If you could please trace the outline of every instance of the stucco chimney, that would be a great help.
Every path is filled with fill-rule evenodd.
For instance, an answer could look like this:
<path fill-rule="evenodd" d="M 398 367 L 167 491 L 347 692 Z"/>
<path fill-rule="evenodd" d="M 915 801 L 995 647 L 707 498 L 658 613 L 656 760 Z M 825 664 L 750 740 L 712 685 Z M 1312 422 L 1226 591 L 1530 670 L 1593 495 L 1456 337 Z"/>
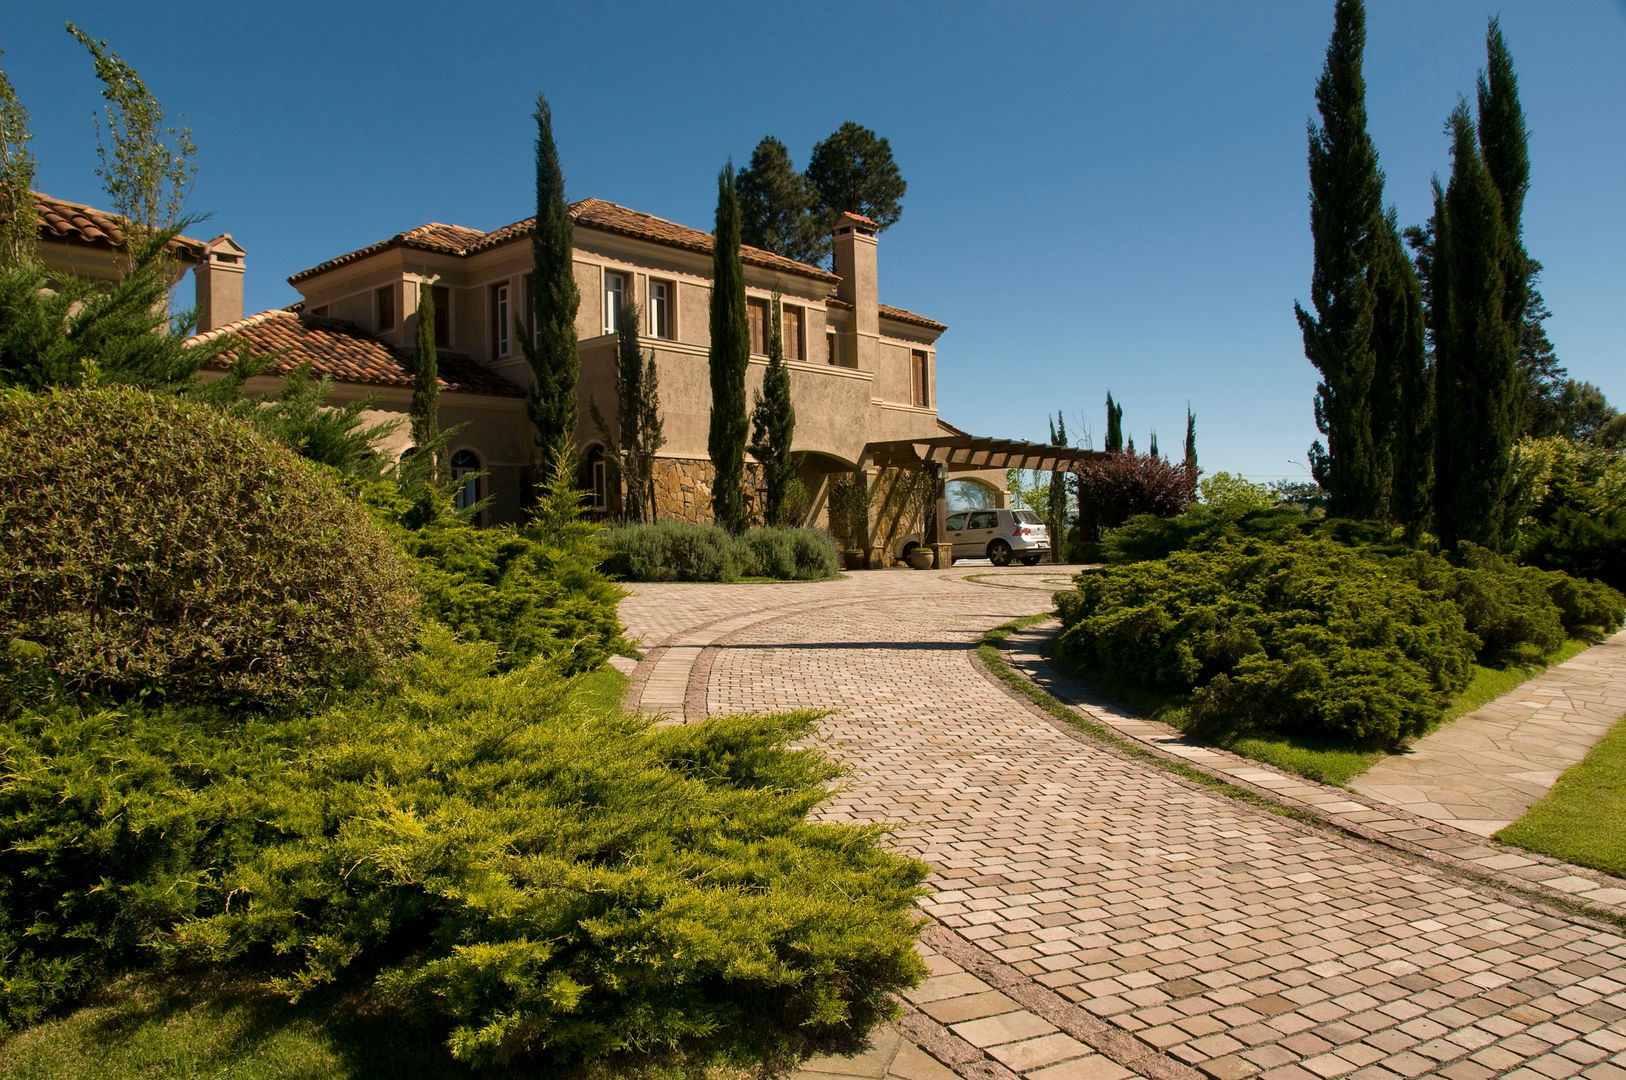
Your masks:
<path fill-rule="evenodd" d="M 838 298 L 852 306 L 854 317 L 843 352 L 854 359 L 854 366 L 860 370 L 875 371 L 879 352 L 878 278 L 877 265 L 877 223 L 863 215 L 844 211 L 836 221 L 833 232 L 834 271 L 840 278 L 836 291 Z"/>
<path fill-rule="evenodd" d="M 246 251 L 238 245 L 228 233 L 214 238 L 205 245 L 204 257 L 194 270 L 199 333 L 212 330 L 244 318 L 244 276 Z"/>

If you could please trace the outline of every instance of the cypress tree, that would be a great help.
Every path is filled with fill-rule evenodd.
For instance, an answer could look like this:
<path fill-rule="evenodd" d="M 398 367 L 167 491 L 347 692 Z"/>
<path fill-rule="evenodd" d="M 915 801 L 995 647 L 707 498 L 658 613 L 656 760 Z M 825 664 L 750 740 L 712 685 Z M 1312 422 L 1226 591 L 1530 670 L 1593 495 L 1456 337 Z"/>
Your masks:
<path fill-rule="evenodd" d="M 1156 431 L 1153 429 L 1150 435 L 1148 452 L 1151 457 L 1155 458 L 1160 457 Z"/>
<path fill-rule="evenodd" d="M 713 247 L 713 283 L 710 301 L 710 377 L 712 394 L 708 448 L 714 471 L 712 499 L 715 522 L 737 534 L 746 528 L 743 501 L 743 463 L 748 427 L 745 386 L 750 347 L 743 268 L 740 257 L 740 215 L 732 163 L 719 172 L 719 191 Z"/>
<path fill-rule="evenodd" d="M 552 132 L 551 112 L 543 95 L 537 96 L 536 181 L 537 210 L 532 240 L 533 266 L 530 291 L 536 338 L 520 333 L 521 345 L 534 377 L 527 406 L 544 466 L 551 467 L 556 447 L 574 445 L 578 414 L 577 392 L 579 361 L 575 321 L 580 299 L 573 271 L 572 223 L 564 196 L 564 184 Z"/>
<path fill-rule="evenodd" d="M 1314 398 L 1317 427 L 1328 439 L 1324 448 L 1318 440 L 1311 450 L 1312 470 L 1329 495 L 1329 511 L 1339 516 L 1370 517 L 1379 509 L 1381 488 L 1369 417 L 1369 400 L 1376 364 L 1372 341 L 1375 297 L 1369 275 L 1377 233 L 1382 226 L 1382 176 L 1366 124 L 1362 62 L 1364 47 L 1364 9 L 1360 0 L 1336 0 L 1334 28 L 1315 93 L 1322 124 L 1309 124 L 1308 149 L 1314 265 L 1310 290 L 1315 316 L 1294 304 L 1307 357 L 1323 376 Z"/>
<path fill-rule="evenodd" d="M 1122 419 L 1123 409 L 1121 404 L 1116 404 L 1109 390 L 1106 401 L 1107 417 L 1107 429 L 1105 439 L 1105 453 L 1121 453 L 1124 449 L 1124 443 L 1122 429 Z"/>
<path fill-rule="evenodd" d="M 430 282 L 422 282 L 419 287 L 413 368 L 414 385 L 409 412 L 411 436 L 416 452 L 433 454 L 429 476 L 432 483 L 442 482 L 450 476 L 446 447 L 441 443 L 438 419 L 438 353 L 435 342 L 435 313 Z"/>
<path fill-rule="evenodd" d="M 792 400 L 790 374 L 783 357 L 782 322 L 780 296 L 776 293 L 772 300 L 768 366 L 764 374 L 762 389 L 756 394 L 753 412 L 750 451 L 763 468 L 766 493 L 765 524 L 776 526 L 784 525 L 785 503 L 794 471 L 791 449 L 795 425 L 795 412 Z"/>
<path fill-rule="evenodd" d="M 1464 539 L 1494 549 L 1502 549 L 1505 509 L 1512 481 L 1512 445 L 1516 436 L 1519 380 L 1517 328 L 1506 319 L 1508 250 L 1512 243 L 1502 215 L 1502 200 L 1478 149 L 1475 126 L 1465 100 L 1451 115 L 1453 173 L 1443 193 L 1437 183 L 1430 282 L 1435 353 L 1435 522 L 1440 541 L 1448 550 Z"/>
<path fill-rule="evenodd" d="M 1195 416 L 1188 403 L 1186 431 L 1184 443 L 1184 465 L 1194 484 L 1198 466 L 1198 462 L 1195 439 Z"/>
<path fill-rule="evenodd" d="M 1370 422 L 1386 517 L 1404 525 L 1413 537 L 1422 529 L 1429 511 L 1432 464 L 1432 375 L 1428 364 L 1420 279 L 1403 245 L 1394 209 L 1389 210 L 1380 233 L 1373 274 L 1375 305 L 1373 342 L 1376 366 L 1371 397 Z"/>
<path fill-rule="evenodd" d="M 644 516 L 644 495 L 648 486 L 640 420 L 642 412 L 644 357 L 638 341 L 639 310 L 630 298 L 624 298 L 617 320 L 618 339 L 615 377 L 617 394 L 617 441 L 622 459 L 622 469 L 627 486 L 632 521 L 642 521 Z"/>
<path fill-rule="evenodd" d="M 643 476 L 650 521 L 654 521 L 657 513 L 654 486 L 654 463 L 658 452 L 665 443 L 663 424 L 660 414 L 658 374 L 654 357 L 651 353 L 646 359 L 644 373 L 640 385 L 639 417 L 638 421 L 644 458 Z"/>
<path fill-rule="evenodd" d="M 1067 496 L 1067 479 L 1069 474 L 1065 471 L 1054 471 L 1051 476 L 1046 509 L 1051 541 L 1051 562 L 1060 562 L 1064 545 Z M 1067 437 L 1063 413 L 1058 409 L 1055 419 L 1050 424 L 1050 440 L 1052 445 L 1067 446 Z"/>

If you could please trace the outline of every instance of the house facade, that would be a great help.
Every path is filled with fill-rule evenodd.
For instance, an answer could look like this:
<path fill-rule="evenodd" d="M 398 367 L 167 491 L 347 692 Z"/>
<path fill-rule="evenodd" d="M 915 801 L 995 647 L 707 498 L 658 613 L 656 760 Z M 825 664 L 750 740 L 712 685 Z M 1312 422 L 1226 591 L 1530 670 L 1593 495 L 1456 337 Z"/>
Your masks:
<path fill-rule="evenodd" d="M 490 498 L 489 522 L 519 521 L 532 486 L 535 446 L 524 403 L 531 376 L 518 336 L 529 311 L 532 218 L 491 231 L 433 222 L 323 262 L 288 278 L 303 299 L 289 308 L 242 317 L 242 282 L 246 252 L 227 235 L 205 243 L 187 240 L 184 257 L 199 278 L 200 340 L 231 333 L 256 352 L 275 354 L 275 365 L 253 390 L 274 390 L 281 373 L 303 363 L 332 381 L 336 404 L 374 396 L 370 420 L 404 419 L 409 409 L 417 307 L 426 292 L 433 303 L 442 386 L 440 424 L 457 430 L 450 448 L 454 470 L 469 477 L 465 498 Z M 931 318 L 880 303 L 877 228 L 869 219 L 846 213 L 835 225 L 831 271 L 747 246 L 741 248 L 752 340 L 746 400 L 752 400 L 765 372 L 770 299 L 780 296 L 784 347 L 797 417 L 794 441 L 808 524 L 825 524 L 832 483 L 860 468 L 869 472 L 878 508 L 885 496 L 885 479 L 864 456 L 870 444 L 960 434 L 937 417 L 937 342 L 946 326 Z M 616 434 L 598 430 L 590 405 L 614 425 L 616 322 L 624 298 L 638 307 L 640 345 L 657 366 L 665 442 L 654 465 L 657 517 L 698 522 L 711 520 L 709 329 L 712 235 L 602 200 L 588 199 L 572 204 L 574 272 L 581 299 L 576 321 L 580 363 L 578 445 L 582 451 L 582 481 L 598 511 L 613 517 L 621 503 L 620 482 L 604 451 Z M 920 538 L 919 513 L 894 513 L 884 535 L 867 538 L 895 553 L 909 537 Z M 116 220 L 79 206 L 81 237 L 99 228 L 110 240 Z M 397 456 L 411 447 L 404 421 L 382 449 Z M 1003 474 L 974 476 L 1003 506 Z M 748 460 L 748 505 L 758 505 L 760 476 Z"/>

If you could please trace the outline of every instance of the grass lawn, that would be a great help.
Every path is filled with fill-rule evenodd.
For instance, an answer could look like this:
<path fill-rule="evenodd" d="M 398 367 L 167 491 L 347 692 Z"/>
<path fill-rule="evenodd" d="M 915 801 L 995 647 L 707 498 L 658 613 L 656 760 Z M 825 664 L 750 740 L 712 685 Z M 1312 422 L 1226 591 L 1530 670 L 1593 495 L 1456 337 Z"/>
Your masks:
<path fill-rule="evenodd" d="M 1566 771 L 1553 789 L 1516 822 L 1497 834 L 1498 840 L 1620 876 L 1626 876 L 1626 717 L 1592 749 L 1587 757 Z"/>
<path fill-rule="evenodd" d="M 1231 752 L 1322 783 L 1344 786 L 1386 756 L 1386 750 L 1362 748 L 1324 738 L 1240 732 L 1205 735 L 1207 741 Z M 1444 719 L 1446 724 L 1478 708 L 1544 671 L 1548 666 L 1568 660 L 1596 642 L 1574 637 L 1549 656 L 1522 654 L 1495 665 L 1475 664 L 1469 686 L 1448 705 Z M 1189 695 L 1164 693 L 1125 685 L 1100 672 L 1080 672 L 1082 677 L 1128 704 L 1141 715 L 1168 724 L 1183 731 L 1189 727 Z"/>

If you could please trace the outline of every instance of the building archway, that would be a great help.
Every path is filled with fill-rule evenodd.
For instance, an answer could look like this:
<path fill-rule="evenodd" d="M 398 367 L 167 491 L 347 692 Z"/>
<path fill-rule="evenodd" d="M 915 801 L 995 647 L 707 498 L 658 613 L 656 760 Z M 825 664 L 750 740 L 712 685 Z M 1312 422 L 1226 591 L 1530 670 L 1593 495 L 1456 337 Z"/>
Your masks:
<path fill-rule="evenodd" d="M 483 463 L 478 453 L 471 448 L 465 447 L 452 452 L 449 460 L 451 476 L 458 484 L 454 497 L 454 505 L 459 510 L 467 510 L 477 505 L 486 497 L 486 485 Z M 475 524 L 483 524 L 484 512 L 482 511 L 475 520 Z"/>

